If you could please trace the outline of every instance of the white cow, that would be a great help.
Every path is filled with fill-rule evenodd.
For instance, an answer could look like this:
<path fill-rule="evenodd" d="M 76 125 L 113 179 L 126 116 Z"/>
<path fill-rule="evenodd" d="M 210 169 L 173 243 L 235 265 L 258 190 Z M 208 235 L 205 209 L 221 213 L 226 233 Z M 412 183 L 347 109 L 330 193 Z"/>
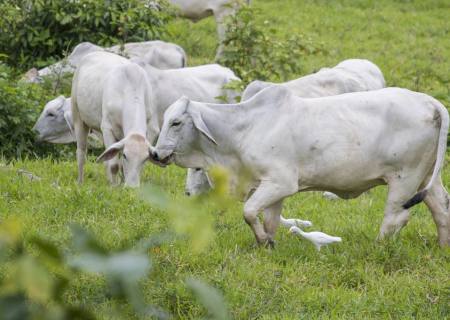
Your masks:
<path fill-rule="evenodd" d="M 67 73 L 73 73 L 84 57 L 90 53 L 100 51 L 106 51 L 122 55 L 128 58 L 137 58 L 142 59 L 147 63 L 151 64 L 158 68 L 163 69 L 182 68 L 186 66 L 187 57 L 184 50 L 179 45 L 157 40 L 159 41 L 153 41 L 130 43 L 125 44 L 122 46 L 118 45 L 107 48 L 104 48 L 88 42 L 83 42 L 77 45 L 67 59 L 67 61 L 61 61 L 43 69 L 37 71 L 37 74 L 29 71 L 26 77 L 26 82 L 40 82 L 43 77 L 54 75 L 61 75 Z"/>
<path fill-rule="evenodd" d="M 151 121 L 154 111 L 154 104 L 151 87 L 145 71 L 137 64 L 131 62 L 112 69 L 106 77 L 103 88 L 101 109 L 102 113 L 101 128 L 106 150 L 103 154 L 99 156 L 98 161 L 112 160 L 120 151 L 122 155 L 122 162 L 125 184 L 132 187 L 139 186 L 141 169 L 149 157 L 150 141 L 153 141 L 160 128 Z M 112 175 L 117 172 L 118 167 L 115 171 L 111 170 Z"/>
<path fill-rule="evenodd" d="M 230 69 L 217 65 L 208 65 L 182 69 L 160 70 L 142 61 L 129 60 L 114 54 L 103 52 L 94 52 L 85 57 L 76 71 L 73 82 L 72 91 L 72 111 L 75 135 L 77 142 L 77 154 L 79 182 L 83 182 L 83 172 L 86 150 L 86 139 L 89 128 L 102 132 L 107 150 L 98 160 L 109 160 L 108 166 L 108 178 L 113 183 L 117 183 L 117 175 L 120 166 L 116 155 L 122 151 L 126 152 L 127 137 L 125 128 L 120 129 L 126 115 L 134 117 L 136 112 L 119 113 L 119 110 L 129 110 L 128 105 L 138 100 L 141 106 L 145 100 L 145 119 L 141 110 L 140 117 L 147 122 L 146 141 L 139 145 L 144 146 L 155 140 L 166 109 L 182 95 L 188 95 L 194 99 L 212 102 L 220 102 L 220 96 L 228 96 L 231 102 L 237 93 L 222 88 L 228 81 L 239 80 Z M 135 157 L 141 160 L 140 167 L 125 169 L 125 161 L 131 163 L 130 157 L 126 153 L 124 162 L 125 184 L 135 186 L 140 182 L 135 177 L 127 179 L 127 171 L 139 172 L 142 164 L 141 154 Z M 133 79 L 131 71 L 138 70 L 137 66 L 143 70 L 148 86 L 144 82 L 140 72 Z M 149 96 L 147 100 L 142 97 L 144 91 Z M 134 95 L 128 94 L 126 90 L 132 90 Z M 140 88 L 145 84 L 147 89 Z M 138 131 L 142 136 L 142 129 Z M 136 67 L 127 67 L 131 65 Z M 129 125 L 135 131 L 133 126 Z M 148 156 L 148 147 L 146 151 Z"/>
<path fill-rule="evenodd" d="M 323 68 L 316 73 L 283 83 L 278 83 L 265 82 L 257 80 L 252 82 L 247 86 L 242 95 L 242 101 L 247 100 L 263 89 L 272 86 L 282 86 L 290 90 L 299 97 L 310 98 L 330 96 L 352 92 L 367 91 L 380 89 L 385 87 L 385 81 L 382 71 L 373 63 L 364 59 L 349 59 L 341 62 L 333 68 Z"/>
<path fill-rule="evenodd" d="M 279 84 L 257 80 L 252 82 L 247 86 L 242 95 L 242 101 L 247 100 L 265 88 L 272 86 L 282 86 L 292 91 L 292 93 L 300 97 L 309 98 L 329 96 L 352 92 L 376 90 L 386 87 L 384 77 L 381 71 L 376 65 L 369 61 L 364 59 L 349 59 L 343 61 L 333 68 L 323 68 L 319 72 L 309 75 L 284 83 Z M 186 194 L 191 195 L 199 194 L 210 189 L 210 185 L 205 176 L 205 171 L 189 171 L 189 179 L 190 183 L 186 185 Z M 337 198 L 334 194 L 327 192 L 323 194 L 328 198 Z"/>
<path fill-rule="evenodd" d="M 216 58 L 221 56 L 223 49 L 223 42 L 225 39 L 226 28 L 224 23 L 225 18 L 235 13 L 239 6 L 240 2 L 245 2 L 238 0 L 169 0 L 169 2 L 179 9 L 181 15 L 195 22 L 213 15 L 216 21 L 219 44 L 217 51 Z M 251 0 L 244 1 L 249 5 Z"/>
<path fill-rule="evenodd" d="M 321 98 L 307 99 L 297 97 L 284 87 L 272 87 L 262 91 L 251 99 L 240 104 L 218 105 L 191 101 L 186 98 L 180 99 L 166 111 L 161 132 L 152 154 L 154 160 L 166 164 L 173 162 L 182 167 L 208 168 L 214 165 L 220 165 L 229 169 L 234 184 L 243 171 L 251 178 L 247 190 L 255 190 L 245 202 L 244 211 L 245 221 L 250 225 L 256 237 L 257 242 L 271 245 L 280 219 L 283 199 L 298 192 L 314 190 L 330 191 L 344 198 L 354 198 L 374 186 L 387 184 L 389 189 L 385 213 L 379 237 L 398 232 L 407 222 L 409 217 L 408 208 L 423 200 L 431 211 L 437 227 L 440 245 L 449 245 L 450 222 L 449 209 L 450 197 L 441 182 L 440 173 L 445 155 L 449 122 L 448 112 L 441 103 L 427 95 L 397 88 L 388 88 L 374 91 L 353 93 Z M 258 214 L 264 210 L 264 225 L 258 220 Z"/>

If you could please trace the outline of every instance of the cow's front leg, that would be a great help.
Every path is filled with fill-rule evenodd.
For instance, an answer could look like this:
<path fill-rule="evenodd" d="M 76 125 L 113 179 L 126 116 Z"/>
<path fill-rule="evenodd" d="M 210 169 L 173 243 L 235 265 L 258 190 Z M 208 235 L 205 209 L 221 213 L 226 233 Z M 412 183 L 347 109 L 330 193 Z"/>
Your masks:
<path fill-rule="evenodd" d="M 119 185 L 121 181 L 119 173 L 120 173 L 122 168 L 119 157 L 115 156 L 114 158 L 105 162 L 106 171 L 107 177 L 110 183 L 114 186 Z M 106 149 L 116 142 L 116 140 L 112 131 L 108 126 L 102 124 L 102 130 L 105 148 Z"/>
<path fill-rule="evenodd" d="M 255 235 L 258 244 L 266 244 L 273 245 L 273 238 L 279 223 L 279 217 L 281 210 L 281 203 L 284 198 L 296 192 L 297 190 L 297 185 L 286 183 L 277 183 L 270 181 L 263 181 L 246 202 L 244 206 L 244 217 L 246 222 L 252 229 Z M 258 218 L 258 214 L 264 209 L 268 209 L 268 213 L 278 217 L 271 217 L 271 221 L 266 223 L 264 228 Z"/>
<path fill-rule="evenodd" d="M 280 217 L 282 209 L 282 200 L 281 200 L 277 202 L 268 207 L 264 210 L 264 229 L 267 235 L 267 244 L 272 247 L 273 247 L 275 243 L 274 240 L 275 234 L 279 224 L 280 224 Z"/>
<path fill-rule="evenodd" d="M 74 126 L 75 134 L 77 145 L 76 155 L 78 167 L 78 182 L 79 184 L 83 183 L 84 177 L 84 165 L 86 160 L 87 146 L 87 141 L 89 129 L 86 125 L 79 117 L 78 112 L 74 112 Z"/>

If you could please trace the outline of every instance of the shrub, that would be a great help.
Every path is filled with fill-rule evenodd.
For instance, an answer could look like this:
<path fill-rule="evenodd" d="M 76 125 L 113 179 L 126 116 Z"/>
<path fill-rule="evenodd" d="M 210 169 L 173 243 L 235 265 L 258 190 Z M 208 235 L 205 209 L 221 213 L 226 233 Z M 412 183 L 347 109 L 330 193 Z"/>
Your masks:
<path fill-rule="evenodd" d="M 324 51 L 319 47 L 314 46 L 312 41 L 302 35 L 293 35 L 284 41 L 275 38 L 276 30 L 270 27 L 270 23 L 266 20 L 262 26 L 258 25 L 255 20 L 255 9 L 247 5 L 242 5 L 235 15 L 229 17 L 226 22 L 227 33 L 224 43 L 224 49 L 223 54 L 219 61 L 222 64 L 232 69 L 243 81 L 239 84 L 235 84 L 235 89 L 242 88 L 250 82 L 256 79 L 260 80 L 285 81 L 293 74 L 298 75 L 301 71 L 301 57 L 308 54 L 316 54 Z"/>
<path fill-rule="evenodd" d="M 41 156 L 47 154 L 59 155 L 69 149 L 60 147 L 46 143 L 37 143 L 32 128 L 40 113 L 43 105 L 50 100 L 50 94 L 42 88 L 34 84 L 27 84 L 18 82 L 11 69 L 0 63 L 0 157 L 4 157 L 8 159 L 28 156 L 31 157 Z"/>
<path fill-rule="evenodd" d="M 71 49 L 82 41 L 89 41 L 103 46 L 132 41 L 143 41 L 159 38 L 165 31 L 164 26 L 171 16 L 167 10 L 161 10 L 155 7 L 147 5 L 145 1 L 137 0 L 81 0 L 71 1 L 49 0 L 3 0 L 0 4 L 0 52 L 9 56 L 7 62 L 11 65 L 24 69 L 34 66 L 42 66 L 61 58 L 64 52 Z"/>

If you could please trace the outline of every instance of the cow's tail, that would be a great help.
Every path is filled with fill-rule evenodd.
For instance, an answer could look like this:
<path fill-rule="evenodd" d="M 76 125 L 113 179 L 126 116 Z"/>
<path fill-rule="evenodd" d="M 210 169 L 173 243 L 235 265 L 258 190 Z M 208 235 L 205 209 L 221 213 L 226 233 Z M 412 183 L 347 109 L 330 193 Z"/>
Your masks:
<path fill-rule="evenodd" d="M 423 201 L 428 191 L 431 187 L 439 175 L 445 159 L 445 155 L 447 146 L 447 138 L 449 126 L 449 115 L 447 109 L 438 101 L 432 98 L 432 103 L 436 110 L 439 114 L 441 122 L 439 134 L 437 151 L 437 155 L 432 175 L 428 183 L 425 188 L 417 193 L 409 200 L 404 204 L 402 208 L 407 209 Z"/>

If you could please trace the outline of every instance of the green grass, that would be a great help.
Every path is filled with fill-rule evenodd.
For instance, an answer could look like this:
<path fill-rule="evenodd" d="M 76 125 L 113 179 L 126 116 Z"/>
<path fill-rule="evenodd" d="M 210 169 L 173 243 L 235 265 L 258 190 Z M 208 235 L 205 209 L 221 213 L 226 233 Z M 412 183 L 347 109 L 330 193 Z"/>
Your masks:
<path fill-rule="evenodd" d="M 316 252 L 311 244 L 289 235 L 285 229 L 280 228 L 276 238 L 278 246 L 273 251 L 254 247 L 253 234 L 243 220 L 241 203 L 225 213 L 214 213 L 216 236 L 205 251 L 195 254 L 189 246 L 189 242 L 179 240 L 151 251 L 155 268 L 143 284 L 146 301 L 169 310 L 176 318 L 186 319 L 199 318 L 205 314 L 185 287 L 184 280 L 190 276 L 199 277 L 222 290 L 234 319 L 444 319 L 450 317 L 450 250 L 437 247 L 436 230 L 430 214 L 423 204 L 413 208 L 411 221 L 398 238 L 378 244 L 375 239 L 382 220 L 386 189 L 380 186 L 357 199 L 346 201 L 327 201 L 318 193 L 303 193 L 289 198 L 284 204 L 284 216 L 313 220 L 314 229 L 343 237 L 343 243 Z M 337 63 L 343 59 L 357 57 L 367 58 L 378 64 L 384 73 L 388 84 L 419 90 L 435 96 L 449 107 L 450 44 L 449 29 L 450 4 L 446 1 L 341 1 L 253 0 L 255 7 L 260 8 L 259 21 L 270 20 L 281 38 L 299 32 L 323 45 L 328 53 L 302 57 L 305 74 Z M 108 187 L 103 166 L 94 164 L 92 157 L 86 169 L 86 182 L 82 187 L 76 184 L 76 161 L 19 161 L 0 167 L 0 220 L 10 216 L 18 217 L 24 222 L 26 238 L 36 234 L 53 239 L 61 246 L 66 246 L 70 238 L 69 223 L 76 222 L 88 228 L 110 249 L 134 245 L 138 239 L 172 229 L 168 214 L 150 206 L 134 190 Z M 180 43 L 188 52 L 191 65 L 212 62 L 216 38 L 212 18 L 195 24 L 185 21 L 171 23 L 171 40 Z M 65 299 L 74 304 L 89 301 L 95 305 L 94 311 L 108 319 L 111 309 L 119 304 L 103 295 L 104 279 L 93 276 L 81 276 L 74 281 Z M 158 184 L 176 199 L 182 199 L 185 171 L 175 167 L 162 169 L 148 164 L 142 180 Z M 43 179 L 31 182 L 16 172 L 22 167 Z M 443 179 L 448 188 L 450 182 L 450 167 L 446 166 Z"/>

